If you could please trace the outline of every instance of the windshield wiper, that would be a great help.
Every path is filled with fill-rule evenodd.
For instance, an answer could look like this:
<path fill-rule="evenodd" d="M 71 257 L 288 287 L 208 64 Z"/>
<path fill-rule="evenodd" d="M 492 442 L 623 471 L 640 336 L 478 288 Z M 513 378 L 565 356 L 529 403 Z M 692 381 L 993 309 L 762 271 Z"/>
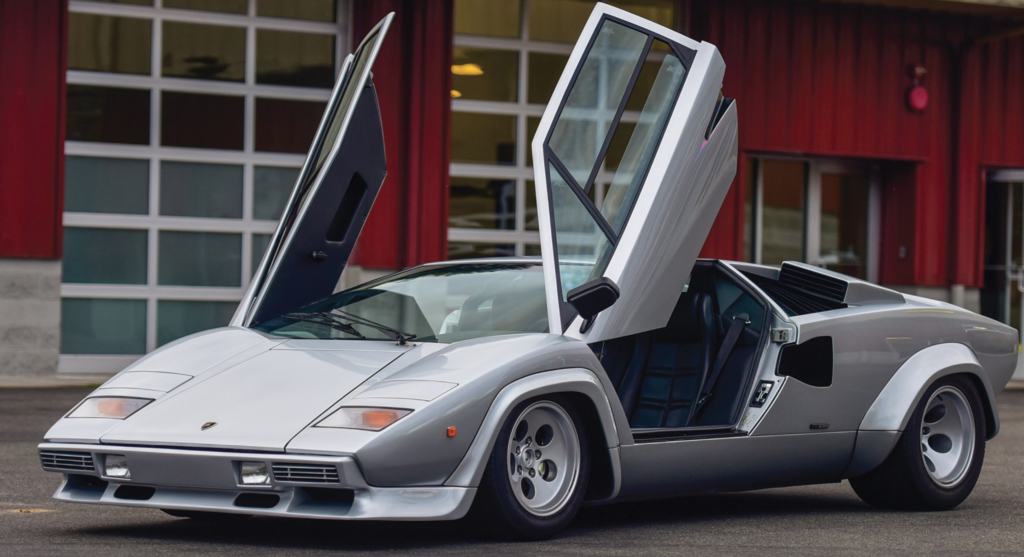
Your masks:
<path fill-rule="evenodd" d="M 383 333 L 389 338 L 404 346 L 410 341 L 415 339 L 417 335 L 401 331 L 346 312 L 336 309 L 329 312 L 301 313 L 291 313 L 283 315 L 285 319 L 315 323 L 325 325 L 362 339 L 367 339 L 353 327 L 352 323 L 369 326 Z"/>
<path fill-rule="evenodd" d="M 327 315 L 344 318 L 355 323 L 360 324 L 374 328 L 388 336 L 393 340 L 397 341 L 399 345 L 405 345 L 410 341 L 416 339 L 417 335 L 405 332 L 370 320 L 338 309 L 334 309 Z"/>
<path fill-rule="evenodd" d="M 297 312 L 282 315 L 282 318 L 293 321 L 306 322 L 317 324 L 324 325 L 361 339 L 366 339 L 366 337 L 360 333 L 351 325 L 336 319 L 328 313 L 323 312 L 315 313 L 305 313 Z"/>

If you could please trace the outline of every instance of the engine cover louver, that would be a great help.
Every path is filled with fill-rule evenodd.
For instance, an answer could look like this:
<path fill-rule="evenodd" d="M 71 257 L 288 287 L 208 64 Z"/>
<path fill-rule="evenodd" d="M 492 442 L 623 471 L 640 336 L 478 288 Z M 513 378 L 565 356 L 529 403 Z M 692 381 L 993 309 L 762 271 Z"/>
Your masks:
<path fill-rule="evenodd" d="M 332 465 L 291 463 L 274 463 L 272 467 L 275 480 L 281 482 L 322 483 L 339 483 L 339 476 L 337 468 Z"/>
<path fill-rule="evenodd" d="M 842 280 L 804 269 L 787 263 L 783 263 L 780 271 L 778 280 L 780 284 L 837 304 L 843 304 L 847 295 L 848 283 Z"/>
<path fill-rule="evenodd" d="M 75 452 L 41 451 L 40 456 L 43 468 L 49 470 L 54 470 L 76 472 L 90 472 L 95 470 L 94 463 L 91 453 Z"/>

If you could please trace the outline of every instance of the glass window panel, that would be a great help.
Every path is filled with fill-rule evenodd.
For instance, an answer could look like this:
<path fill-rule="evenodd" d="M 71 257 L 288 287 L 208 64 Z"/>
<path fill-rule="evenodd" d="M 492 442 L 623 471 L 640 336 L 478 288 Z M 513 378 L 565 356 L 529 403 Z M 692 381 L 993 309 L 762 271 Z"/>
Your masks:
<path fill-rule="evenodd" d="M 455 0 L 454 7 L 454 28 L 456 34 L 461 34 L 509 38 L 518 38 L 520 34 L 521 0 Z"/>
<path fill-rule="evenodd" d="M 575 42 L 591 13 L 595 4 L 594 0 L 543 0 L 543 1 L 531 3 L 529 16 L 530 38 L 536 40 L 562 42 Z M 613 0 L 606 3 L 637 15 L 669 28 L 676 28 L 675 0 Z"/>
<path fill-rule="evenodd" d="M 317 101 L 304 101 L 261 98 L 257 98 L 255 120 L 255 147 L 257 151 L 300 153 L 305 153 L 309 151 L 325 108 L 326 103 Z"/>
<path fill-rule="evenodd" d="M 452 81 L 452 89 L 457 92 L 454 97 L 472 100 L 482 100 L 504 102 L 516 102 L 518 98 L 518 77 L 519 53 L 515 51 L 454 46 L 453 50 Z"/>
<path fill-rule="evenodd" d="M 524 224 L 525 230 L 534 231 L 538 231 L 539 227 L 535 181 L 529 179 L 525 184 L 525 207 Z"/>
<path fill-rule="evenodd" d="M 533 166 L 533 154 L 532 143 L 541 119 L 538 117 L 527 116 L 527 134 L 525 147 L 527 156 L 527 166 Z"/>
<path fill-rule="evenodd" d="M 219 26 L 172 21 L 163 21 L 162 76 L 242 82 L 245 77 L 245 55 L 246 29 L 242 27 Z"/>
<path fill-rule="evenodd" d="M 514 165 L 516 161 L 516 116 L 460 112 L 452 112 L 452 138 L 451 143 L 452 161 L 455 162 Z"/>
<path fill-rule="evenodd" d="M 64 211 L 75 212 L 129 214 L 149 214 L 149 160 L 143 160 L 72 156 L 66 156 L 65 161 L 65 184 Z"/>
<path fill-rule="evenodd" d="M 508 230 L 515 230 L 516 182 L 512 180 L 477 178 L 454 177 L 450 179 L 449 198 L 449 226 L 461 228 L 478 228 Z"/>
<path fill-rule="evenodd" d="M 234 302 L 159 300 L 157 307 L 157 345 L 161 346 L 190 334 L 228 325 L 238 304 Z"/>
<path fill-rule="evenodd" d="M 159 231 L 159 260 L 158 283 L 162 285 L 201 286 L 240 286 L 241 272 L 241 234 L 223 233 L 168 231 Z"/>
<path fill-rule="evenodd" d="M 515 255 L 515 244 L 491 243 L 461 242 L 450 242 L 448 244 L 448 260 L 474 258 L 497 257 L 511 257 Z"/>
<path fill-rule="evenodd" d="M 149 6 L 153 5 L 153 0 L 86 0 L 92 2 L 99 2 L 110 3 L 123 4 L 138 5 Z"/>
<path fill-rule="evenodd" d="M 550 100 L 553 92 L 568 60 L 567 55 L 532 52 L 528 56 L 528 102 L 534 104 L 547 104 Z"/>
<path fill-rule="evenodd" d="M 593 217 L 565 179 L 553 166 L 549 164 L 549 176 L 554 222 L 554 232 L 561 286 L 561 295 L 564 302 L 568 291 L 587 282 L 594 277 L 600 276 L 608 262 L 613 247 L 604 233 L 597 225 Z"/>
<path fill-rule="evenodd" d="M 67 85 L 67 140 L 112 143 L 139 144 L 149 144 L 150 91 L 145 89 L 134 89 L 80 85 Z"/>
<path fill-rule="evenodd" d="M 257 0 L 257 15 L 262 16 L 315 21 L 332 22 L 336 20 L 335 6 L 337 0 Z"/>
<path fill-rule="evenodd" d="M 610 142 L 618 145 L 625 144 L 621 157 L 614 161 L 615 173 L 600 210 L 616 234 L 621 234 L 625 222 L 646 175 L 665 127 L 674 107 L 686 73 L 684 66 L 675 55 L 666 55 L 661 62 L 646 63 L 640 73 L 641 77 L 646 73 L 655 75 L 652 79 L 638 80 L 626 104 L 638 99 L 637 104 L 642 107 L 638 122 L 632 126 L 625 125 L 617 127 Z"/>
<path fill-rule="evenodd" d="M 762 264 L 779 264 L 787 260 L 804 260 L 805 204 L 805 192 L 807 177 L 806 164 L 798 161 L 760 160 L 763 184 L 762 229 Z"/>
<path fill-rule="evenodd" d="M 254 276 L 271 241 L 272 235 L 266 234 L 252 234 L 251 257 L 251 265 L 250 274 Z"/>
<path fill-rule="evenodd" d="M 615 117 L 618 107 L 647 40 L 646 35 L 609 20 L 604 22 L 580 70 L 554 126 L 549 146 L 566 167 L 578 185 L 584 186 L 596 162 L 602 145 Z"/>
<path fill-rule="evenodd" d="M 259 29 L 257 35 L 256 83 L 296 86 L 330 88 L 334 85 L 335 55 L 335 35 Z"/>
<path fill-rule="evenodd" d="M 150 75 L 151 54 L 150 56 L 152 20 L 81 13 L 70 13 L 68 23 L 68 69 L 100 72 Z"/>
<path fill-rule="evenodd" d="M 161 161 L 160 166 L 160 214 L 171 216 L 222 218 L 242 218 L 242 198 L 243 166 L 230 165 L 168 161 Z"/>
<path fill-rule="evenodd" d="M 241 150 L 243 146 L 244 114 L 244 97 L 162 91 L 161 129 L 161 145 L 168 146 Z"/>
<path fill-rule="evenodd" d="M 530 257 L 538 257 L 542 255 L 541 246 L 538 244 L 524 244 L 524 255 Z"/>
<path fill-rule="evenodd" d="M 142 300 L 71 298 L 63 298 L 61 302 L 61 354 L 118 355 L 140 355 L 146 353 L 147 302 Z"/>
<path fill-rule="evenodd" d="M 246 14 L 248 0 L 163 0 L 162 5 L 165 8 L 170 8 L 195 10 L 230 13 L 239 14 Z"/>
<path fill-rule="evenodd" d="M 627 147 L 635 131 L 636 123 L 630 122 L 620 122 L 612 136 L 606 154 L 604 162 L 604 170 L 612 172 L 616 171 L 621 163 Z"/>
<path fill-rule="evenodd" d="M 821 181 L 820 262 L 830 269 L 847 275 L 867 279 L 868 210 L 869 178 L 863 175 L 822 173 Z"/>
<path fill-rule="evenodd" d="M 254 185 L 253 218 L 263 220 L 279 220 L 295 185 L 300 169 L 296 168 L 270 167 L 255 166 L 254 171 Z"/>
<path fill-rule="evenodd" d="M 62 269 L 62 283 L 139 284 L 147 284 L 148 231 L 142 230 L 65 227 Z"/>

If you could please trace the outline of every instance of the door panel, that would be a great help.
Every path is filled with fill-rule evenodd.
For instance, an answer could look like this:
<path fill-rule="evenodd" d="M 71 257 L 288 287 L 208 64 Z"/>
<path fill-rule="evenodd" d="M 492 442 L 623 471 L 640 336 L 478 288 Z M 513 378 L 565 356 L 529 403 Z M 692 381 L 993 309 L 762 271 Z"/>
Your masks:
<path fill-rule="evenodd" d="M 376 26 L 346 60 L 304 165 L 277 229 L 249 289 L 232 320 L 232 325 L 250 326 L 332 295 L 386 174 L 383 132 L 377 100 L 370 73 L 381 44 L 394 16 L 390 14 Z"/>
<path fill-rule="evenodd" d="M 715 47 L 691 39 L 616 8 L 598 4 L 584 28 L 533 138 L 535 179 L 550 322 L 567 335 L 595 342 L 664 327 L 736 171 L 736 115 L 734 103 L 719 96 L 725 66 Z M 601 313 L 586 333 L 580 333 L 582 322 L 566 300 L 570 289 L 603 276 L 616 282 L 621 293 L 618 303 Z M 595 206 L 595 179 L 601 170 L 615 173 L 603 196 L 600 210 Z"/>

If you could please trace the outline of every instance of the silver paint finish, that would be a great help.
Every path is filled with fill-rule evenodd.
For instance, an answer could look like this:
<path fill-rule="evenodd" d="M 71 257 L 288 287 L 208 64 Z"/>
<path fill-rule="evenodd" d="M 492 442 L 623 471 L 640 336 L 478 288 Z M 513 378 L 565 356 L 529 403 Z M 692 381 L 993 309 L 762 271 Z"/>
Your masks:
<path fill-rule="evenodd" d="M 103 389 L 120 388 L 134 388 L 167 392 L 172 390 L 192 378 L 190 375 L 164 372 L 148 372 L 139 371 L 122 373 L 112 378 L 102 385 Z"/>

